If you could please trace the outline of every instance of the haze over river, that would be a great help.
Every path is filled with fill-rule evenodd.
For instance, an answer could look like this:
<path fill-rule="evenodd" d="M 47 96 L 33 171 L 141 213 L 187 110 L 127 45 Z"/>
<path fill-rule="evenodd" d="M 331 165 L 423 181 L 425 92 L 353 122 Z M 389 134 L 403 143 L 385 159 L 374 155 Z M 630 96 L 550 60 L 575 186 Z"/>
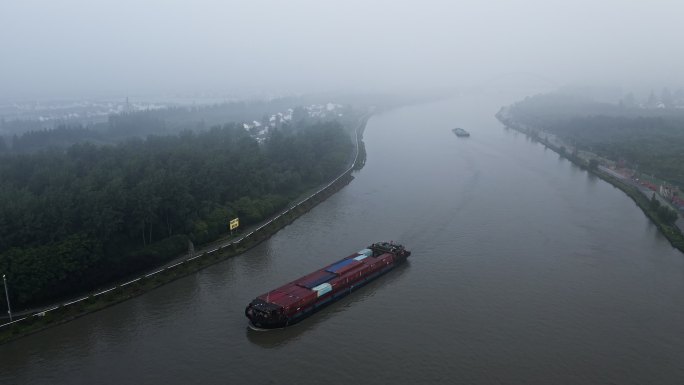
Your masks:
<path fill-rule="evenodd" d="M 450 383 L 483 384 L 684 384 L 684 255 L 672 248 L 634 203 L 620 191 L 581 170 L 517 132 L 505 129 L 493 116 L 500 107 L 516 99 L 482 94 L 383 112 L 370 118 L 365 133 L 367 163 L 348 186 L 251 251 L 121 304 L 0 347 L 0 384 L 385 384 Z M 243 308 L 256 296 L 383 239 L 403 243 L 413 254 L 408 263 L 297 325 L 284 330 L 258 333 L 248 329 Z M 471 138 L 457 138 L 450 130 L 457 125 L 471 132 Z"/>

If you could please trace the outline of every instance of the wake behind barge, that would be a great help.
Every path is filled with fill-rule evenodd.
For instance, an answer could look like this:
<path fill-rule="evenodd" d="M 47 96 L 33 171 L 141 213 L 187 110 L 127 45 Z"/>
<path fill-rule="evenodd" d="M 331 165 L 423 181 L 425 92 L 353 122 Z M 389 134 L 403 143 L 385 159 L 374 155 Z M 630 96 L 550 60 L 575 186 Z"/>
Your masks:
<path fill-rule="evenodd" d="M 371 244 L 367 249 L 362 250 L 334 263 L 287 284 L 259 296 L 250 303 L 245 310 L 245 314 L 250 321 L 250 327 L 261 329 L 283 328 L 296 323 L 331 303 L 341 298 L 392 269 L 409 257 L 411 253 L 401 245 L 384 242 Z"/>

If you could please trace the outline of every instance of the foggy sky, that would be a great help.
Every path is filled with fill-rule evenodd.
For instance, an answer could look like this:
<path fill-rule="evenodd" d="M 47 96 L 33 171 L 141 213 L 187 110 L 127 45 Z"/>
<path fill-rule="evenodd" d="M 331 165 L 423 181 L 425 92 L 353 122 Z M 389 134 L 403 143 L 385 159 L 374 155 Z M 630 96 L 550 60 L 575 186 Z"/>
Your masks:
<path fill-rule="evenodd" d="M 659 0 L 569 1 L 484 1 L 332 1 L 108 0 L 1 0 L 0 5 L 0 98 L 79 97 L 134 94 L 262 91 L 370 91 L 420 87 L 442 87 L 527 81 L 556 84 L 674 87 L 683 85 L 684 72 L 684 2 Z"/>

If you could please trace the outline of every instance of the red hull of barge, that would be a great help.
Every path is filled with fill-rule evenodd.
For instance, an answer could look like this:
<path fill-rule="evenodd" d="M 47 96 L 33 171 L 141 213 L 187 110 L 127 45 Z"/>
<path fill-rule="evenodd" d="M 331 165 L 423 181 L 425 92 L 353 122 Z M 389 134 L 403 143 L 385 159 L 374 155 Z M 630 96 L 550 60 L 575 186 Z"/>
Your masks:
<path fill-rule="evenodd" d="M 345 296 L 354 290 L 377 278 L 408 258 L 411 253 L 402 246 L 396 244 L 383 242 L 374 244 L 365 249 L 287 284 L 259 296 L 250 303 L 245 310 L 245 314 L 250 321 L 250 326 L 261 329 L 283 328 L 298 322 L 325 306 Z"/>

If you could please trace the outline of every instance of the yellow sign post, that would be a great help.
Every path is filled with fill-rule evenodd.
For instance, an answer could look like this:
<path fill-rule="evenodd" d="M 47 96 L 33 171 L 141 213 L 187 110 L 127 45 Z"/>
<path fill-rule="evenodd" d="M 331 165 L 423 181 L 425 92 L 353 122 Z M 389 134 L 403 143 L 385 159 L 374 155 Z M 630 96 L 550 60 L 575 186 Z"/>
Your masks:
<path fill-rule="evenodd" d="M 229 224 L 229 228 L 231 232 L 231 237 L 232 235 L 232 231 L 237 228 L 239 227 L 239 218 L 235 218 L 235 219 L 230 220 Z"/>

